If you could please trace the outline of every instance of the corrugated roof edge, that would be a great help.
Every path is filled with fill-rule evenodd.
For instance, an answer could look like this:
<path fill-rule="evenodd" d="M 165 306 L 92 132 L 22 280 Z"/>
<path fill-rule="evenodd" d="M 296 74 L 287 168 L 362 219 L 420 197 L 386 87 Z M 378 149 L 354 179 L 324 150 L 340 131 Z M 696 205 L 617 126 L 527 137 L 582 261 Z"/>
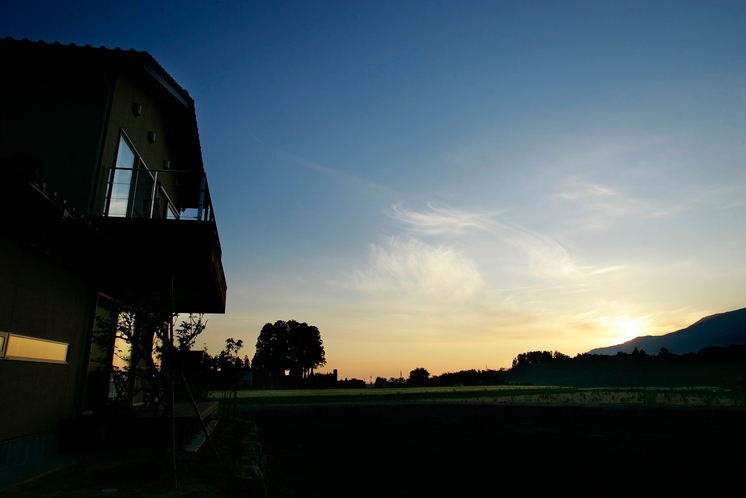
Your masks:
<path fill-rule="evenodd" d="M 142 62 L 146 62 L 154 67 L 167 82 L 171 85 L 194 107 L 194 101 L 186 90 L 178 84 L 175 80 L 151 54 L 146 51 L 139 51 L 132 48 L 126 50 L 119 47 L 111 48 L 103 46 L 97 48 L 87 44 L 84 46 L 79 46 L 74 43 L 66 45 L 57 41 L 50 43 L 43 40 L 33 41 L 26 38 L 18 40 L 9 36 L 3 40 L 11 43 L 26 44 L 37 44 L 41 46 L 73 48 L 75 50 L 88 50 L 97 51 L 103 54 L 106 52 L 124 56 L 133 56 L 142 58 Z"/>
<path fill-rule="evenodd" d="M 133 56 L 141 58 L 141 66 L 146 70 L 146 64 L 149 64 L 156 69 L 167 82 L 180 92 L 187 102 L 189 102 L 191 110 L 194 116 L 195 129 L 197 136 L 197 145 L 199 153 L 199 161 L 204 171 L 204 162 L 202 153 L 201 142 L 199 139 L 199 128 L 196 115 L 196 110 L 194 100 L 185 89 L 180 86 L 175 80 L 160 64 L 151 54 L 145 51 L 139 51 L 132 49 L 125 50 L 118 47 L 112 49 L 104 46 L 97 48 L 87 44 L 84 46 L 79 46 L 73 43 L 67 45 L 63 44 L 58 41 L 51 43 L 40 40 L 35 42 L 25 38 L 20 40 L 7 36 L 4 40 L 9 43 L 28 44 L 36 44 L 47 47 L 54 47 L 71 48 L 75 50 L 85 50 L 98 51 L 101 53 L 112 53 L 125 56 Z"/>

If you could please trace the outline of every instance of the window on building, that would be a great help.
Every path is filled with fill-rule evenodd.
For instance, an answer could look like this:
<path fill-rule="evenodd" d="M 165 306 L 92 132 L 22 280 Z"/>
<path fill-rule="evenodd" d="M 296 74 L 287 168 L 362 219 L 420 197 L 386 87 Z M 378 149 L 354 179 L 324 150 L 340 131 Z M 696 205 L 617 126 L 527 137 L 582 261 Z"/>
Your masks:
<path fill-rule="evenodd" d="M 0 358 L 4 358 L 5 356 L 5 352 L 7 341 L 8 333 L 6 332 L 1 332 L 0 330 Z"/>
<path fill-rule="evenodd" d="M 126 217 L 130 215 L 131 209 L 130 202 L 132 186 L 132 180 L 134 169 L 140 164 L 133 149 L 122 135 L 120 137 L 116 165 L 111 178 L 108 195 L 107 215 L 111 216 Z"/>
<path fill-rule="evenodd" d="M 150 208 L 154 179 L 145 164 L 136 152 L 123 133 L 120 136 L 116 165 L 111 174 L 107 198 L 106 215 L 114 217 L 127 217 L 144 218 L 150 216 Z"/>
<path fill-rule="evenodd" d="M 4 333 L 4 358 L 10 360 L 45 362 L 58 363 L 68 363 L 68 358 L 69 344 L 13 334 Z"/>
<path fill-rule="evenodd" d="M 121 401 L 127 400 L 135 404 L 144 402 L 146 397 L 146 389 L 152 384 L 151 380 L 153 376 L 150 358 L 158 369 L 159 363 L 154 356 L 154 333 L 148 326 L 148 320 L 139 320 L 136 312 L 131 310 L 120 310 L 117 316 L 117 321 L 111 365 L 111 374 L 109 388 L 109 398 Z"/>
<path fill-rule="evenodd" d="M 117 316 L 116 304 L 105 295 L 100 293 L 92 332 L 83 406 L 84 411 L 92 410 L 105 404 L 110 386 L 111 369 L 116 323 L 113 318 Z"/>
<path fill-rule="evenodd" d="M 110 174 L 106 198 L 105 215 L 113 217 L 156 218 L 178 219 L 179 215 L 158 179 L 158 175 L 166 172 L 155 170 L 149 170 L 142 159 L 122 132 L 120 136 L 116 164 Z"/>

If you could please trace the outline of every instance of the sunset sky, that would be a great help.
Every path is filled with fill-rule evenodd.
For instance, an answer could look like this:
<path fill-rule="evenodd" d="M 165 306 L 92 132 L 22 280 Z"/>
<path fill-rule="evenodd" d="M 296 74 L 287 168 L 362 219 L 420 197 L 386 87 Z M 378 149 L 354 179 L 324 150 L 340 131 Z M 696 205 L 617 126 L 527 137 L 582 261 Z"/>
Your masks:
<path fill-rule="evenodd" d="M 745 2 L 333 1 L 308 2 L 214 1 L 144 2 L 5 0 L 0 9 L 0 36 L 148 51 L 195 98 L 204 161 L 215 205 L 228 285 L 227 314 L 210 316 L 207 330 L 200 339 L 214 355 L 229 337 L 244 340 L 249 357 L 262 325 L 279 319 L 305 321 L 320 328 L 330 369 L 338 369 L 340 377 L 392 377 L 423 366 L 433 374 L 464 369 L 508 367 L 518 353 L 537 349 L 576 354 L 643 335 L 666 333 L 685 327 L 705 315 L 746 307 L 746 6 Z"/>

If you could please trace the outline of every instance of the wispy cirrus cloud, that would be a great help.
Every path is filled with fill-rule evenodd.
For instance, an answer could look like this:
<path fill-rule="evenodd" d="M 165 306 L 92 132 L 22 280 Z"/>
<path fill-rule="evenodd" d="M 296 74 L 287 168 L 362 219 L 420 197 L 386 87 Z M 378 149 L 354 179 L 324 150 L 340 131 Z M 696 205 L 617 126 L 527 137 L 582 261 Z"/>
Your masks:
<path fill-rule="evenodd" d="M 351 285 L 358 290 L 375 293 L 397 293 L 401 292 L 432 297 L 439 296 L 460 300 L 472 297 L 485 284 L 473 261 L 463 254 L 452 248 L 427 244 L 412 237 L 391 237 L 383 243 L 371 245 L 368 269 L 354 273 L 350 281 Z"/>
<path fill-rule="evenodd" d="M 584 184 L 577 188 L 572 188 L 554 195 L 565 200 L 572 201 L 589 198 L 594 199 L 616 197 L 617 195 L 615 191 L 610 188 L 591 184 Z"/>
<path fill-rule="evenodd" d="M 428 203 L 429 211 L 419 212 L 403 209 L 400 204 L 392 206 L 391 217 L 405 224 L 411 232 L 425 235 L 461 235 L 476 231 L 490 232 L 492 223 L 491 214 L 470 212 L 456 209 L 439 209 Z"/>
<path fill-rule="evenodd" d="M 252 131 L 247 129 L 247 133 L 251 139 L 266 148 L 272 151 L 279 156 L 291 162 L 302 166 L 325 176 L 333 180 L 353 185 L 358 185 L 387 195 L 396 194 L 394 190 L 371 179 L 358 176 L 343 170 L 332 168 L 307 159 L 287 151 L 265 142 L 256 136 Z"/>
<path fill-rule="evenodd" d="M 682 204 L 667 204 L 657 201 L 641 199 L 621 192 L 617 189 L 606 186 L 583 181 L 567 181 L 562 187 L 561 191 L 550 196 L 561 201 L 570 212 L 571 225 L 582 230 L 606 230 L 610 228 L 616 223 L 627 218 L 651 218 L 671 216 L 690 208 Z"/>
<path fill-rule="evenodd" d="M 569 207 L 577 214 L 573 224 L 578 227 L 588 229 L 604 229 L 609 227 L 614 221 L 625 217 L 644 213 L 648 208 L 645 203 L 637 199 L 620 194 L 617 190 L 606 186 L 580 181 L 565 182 L 561 191 L 552 196 L 571 204 Z"/>
<path fill-rule="evenodd" d="M 506 244 L 518 250 L 527 257 L 531 272 L 537 276 L 550 277 L 566 277 L 579 274 L 580 270 L 571 259 L 567 250 L 558 243 L 549 237 L 533 231 L 505 224 L 493 219 L 498 213 L 480 212 L 472 212 L 449 208 L 438 208 L 428 203 L 428 210 L 418 212 L 405 209 L 398 205 L 392 206 L 391 217 L 403 223 L 410 232 L 421 235 L 463 236 L 480 234 L 492 238 L 497 244 Z"/>

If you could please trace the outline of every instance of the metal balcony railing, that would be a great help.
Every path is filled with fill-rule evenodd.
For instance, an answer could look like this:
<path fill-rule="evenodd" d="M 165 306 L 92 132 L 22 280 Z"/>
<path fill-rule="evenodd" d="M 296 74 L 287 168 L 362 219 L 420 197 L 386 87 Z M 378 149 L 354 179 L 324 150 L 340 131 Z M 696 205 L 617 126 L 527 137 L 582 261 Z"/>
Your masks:
<path fill-rule="evenodd" d="M 201 221 L 216 221 L 206 176 L 202 171 L 198 173 L 166 169 L 132 168 L 117 168 L 113 167 L 109 170 L 103 215 L 109 217 L 146 218 L 155 219 L 195 219 Z"/>

